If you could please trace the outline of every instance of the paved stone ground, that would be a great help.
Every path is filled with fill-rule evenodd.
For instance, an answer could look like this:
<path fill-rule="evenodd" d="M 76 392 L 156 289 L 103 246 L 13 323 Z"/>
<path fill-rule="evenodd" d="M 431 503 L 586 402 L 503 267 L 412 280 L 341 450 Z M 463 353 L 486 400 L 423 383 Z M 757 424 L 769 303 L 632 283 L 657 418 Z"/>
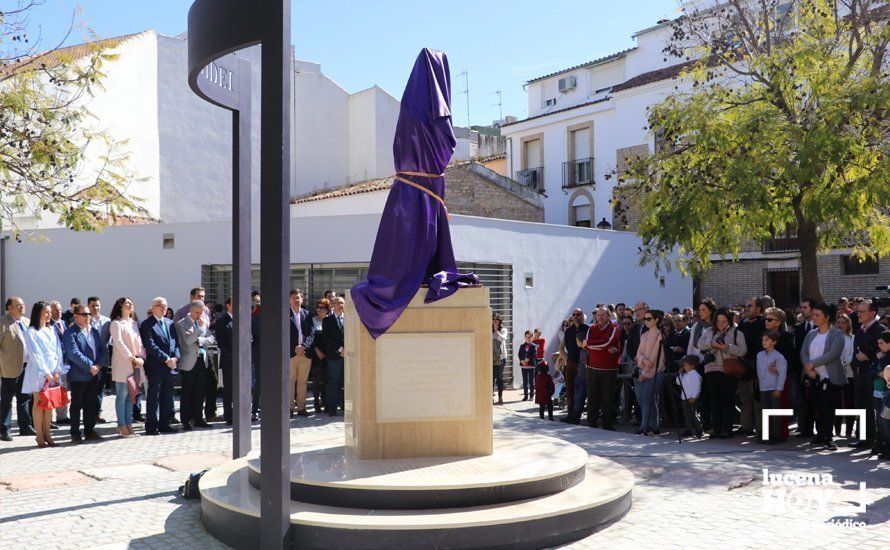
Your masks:
<path fill-rule="evenodd" d="M 632 435 L 633 426 L 622 426 L 623 432 L 609 432 L 538 419 L 536 408 L 519 400 L 516 392 L 508 392 L 508 405 L 495 408 L 495 427 L 555 435 L 628 467 L 636 476 L 632 510 L 623 518 L 594 535 L 567 547 L 573 549 L 635 547 L 682 548 L 730 547 L 734 548 L 847 546 L 858 550 L 890 548 L 890 464 L 843 447 L 837 453 L 813 452 L 797 439 L 778 447 L 762 447 L 751 440 L 676 442 L 668 433 L 653 439 Z M 120 439 L 112 435 L 104 442 L 70 446 L 65 428 L 55 433 L 59 448 L 37 449 L 32 438 L 19 437 L 0 446 L 0 549 L 32 548 L 37 540 L 42 548 L 225 548 L 202 530 L 198 501 L 184 501 L 175 492 L 189 473 L 223 461 L 230 448 L 231 430 L 217 423 L 213 429 L 153 437 Z M 783 511 L 763 494 L 762 467 L 774 474 L 796 472 L 831 474 L 835 484 L 819 493 L 811 488 L 790 488 L 797 499 Z M 311 432 L 331 433 L 342 431 L 342 422 L 332 422 L 327 415 L 292 421 L 292 436 L 296 439 Z M 858 482 L 866 482 L 867 511 L 849 511 L 851 502 L 859 502 Z M 829 520 L 863 522 L 865 527 L 841 527 L 828 524 Z M 106 398 L 104 409 L 107 419 L 113 412 L 113 398 Z M 114 424 L 105 424 L 99 433 L 114 434 Z M 828 498 L 827 508 L 818 510 L 818 498 Z M 258 445 L 259 427 L 254 425 L 253 444 Z"/>

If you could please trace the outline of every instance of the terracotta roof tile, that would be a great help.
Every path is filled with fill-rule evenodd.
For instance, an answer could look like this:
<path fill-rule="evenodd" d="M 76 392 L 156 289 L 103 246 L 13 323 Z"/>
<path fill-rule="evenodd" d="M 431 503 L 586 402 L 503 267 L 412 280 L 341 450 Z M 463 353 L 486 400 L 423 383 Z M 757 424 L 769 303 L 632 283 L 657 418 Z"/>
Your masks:
<path fill-rule="evenodd" d="M 684 70 L 693 66 L 699 60 L 692 60 L 640 74 L 617 85 L 612 88 L 612 93 L 641 86 L 651 83 L 672 78 L 678 75 Z"/>
<path fill-rule="evenodd" d="M 394 176 L 390 176 L 385 178 L 370 180 L 333 189 L 320 191 L 292 199 L 290 204 L 300 204 L 328 199 L 337 198 L 366 193 L 385 190 L 391 186 Z"/>
<path fill-rule="evenodd" d="M 127 35 L 98 40 L 72 46 L 64 47 L 34 55 L 18 61 L 10 63 L 0 68 L 0 77 L 6 77 L 26 72 L 39 70 L 43 67 L 50 68 L 56 67 L 63 63 L 69 63 L 89 56 L 100 50 L 113 48 L 141 33 L 135 33 Z"/>
<path fill-rule="evenodd" d="M 599 103 L 610 100 L 612 96 L 606 96 L 599 99 L 568 107 L 558 110 L 552 111 L 524 119 L 513 122 L 502 124 L 501 128 L 517 124 L 560 113 L 571 110 L 580 108 Z"/>
<path fill-rule="evenodd" d="M 318 191 L 305 195 L 291 199 L 291 204 L 300 204 L 322 200 L 331 199 L 385 190 L 390 188 L 395 177 L 395 175 L 384 178 L 376 179 L 343 186 L 332 189 Z M 454 162 L 448 165 L 445 171 L 446 177 L 451 170 L 470 164 L 479 162 L 483 159 Z M 505 154 L 500 155 L 505 158 Z"/>
<path fill-rule="evenodd" d="M 528 81 L 529 83 L 534 82 L 578 69 L 607 62 L 624 56 L 636 48 L 631 48 L 618 52 L 596 59 L 571 67 L 554 72 L 549 74 L 534 78 Z"/>

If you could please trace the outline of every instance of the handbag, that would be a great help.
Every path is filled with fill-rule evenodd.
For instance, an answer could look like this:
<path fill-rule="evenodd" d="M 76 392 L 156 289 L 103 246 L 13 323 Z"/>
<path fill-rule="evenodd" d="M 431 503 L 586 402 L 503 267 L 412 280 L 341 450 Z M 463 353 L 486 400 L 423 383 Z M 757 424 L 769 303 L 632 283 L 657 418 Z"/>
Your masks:
<path fill-rule="evenodd" d="M 741 378 L 747 371 L 745 364 L 740 358 L 730 356 L 728 358 L 721 350 L 721 354 L 723 358 L 723 370 L 726 375 L 736 378 Z M 734 330 L 734 344 L 737 340 L 738 331 Z"/>
<path fill-rule="evenodd" d="M 135 402 L 137 397 L 139 394 L 139 389 L 134 375 L 128 376 L 126 381 L 128 393 L 132 401 Z"/>
<path fill-rule="evenodd" d="M 39 399 L 37 405 L 41 410 L 51 410 L 65 406 L 69 403 L 67 392 L 61 385 L 50 386 L 47 381 L 39 393 Z"/>

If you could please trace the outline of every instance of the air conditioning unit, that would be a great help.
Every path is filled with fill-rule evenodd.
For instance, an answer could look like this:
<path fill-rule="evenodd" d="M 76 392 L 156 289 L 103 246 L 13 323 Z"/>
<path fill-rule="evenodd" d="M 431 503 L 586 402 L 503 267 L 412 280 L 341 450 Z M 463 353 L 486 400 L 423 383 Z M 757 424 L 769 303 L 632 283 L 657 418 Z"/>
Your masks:
<path fill-rule="evenodd" d="M 568 76 L 559 79 L 558 84 L 558 89 L 560 93 L 565 93 L 569 91 L 574 90 L 577 86 L 577 76 Z"/>

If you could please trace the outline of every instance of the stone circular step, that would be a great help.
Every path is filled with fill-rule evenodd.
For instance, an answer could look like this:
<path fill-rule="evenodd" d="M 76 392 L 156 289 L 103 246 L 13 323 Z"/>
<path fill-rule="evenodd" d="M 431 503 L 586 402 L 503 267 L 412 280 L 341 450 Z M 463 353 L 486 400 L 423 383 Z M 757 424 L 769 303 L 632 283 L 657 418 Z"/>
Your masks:
<path fill-rule="evenodd" d="M 475 506 L 516 501 L 556 493 L 576 484 L 583 479 L 588 457 L 586 451 L 576 445 L 552 437 L 495 431 L 493 455 L 484 456 L 375 460 L 356 460 L 344 447 L 342 434 L 300 442 L 291 448 L 291 498 L 295 501 L 314 504 L 380 509 L 427 509 Z M 247 461 L 249 482 L 256 488 L 260 488 L 262 480 L 260 458 L 254 454 Z"/>
<path fill-rule="evenodd" d="M 584 478 L 577 484 L 557 493 L 510 503 L 434 510 L 405 510 L 334 507 L 292 501 L 288 536 L 291 547 L 305 549 L 361 548 L 371 550 L 397 548 L 401 550 L 437 548 L 540 548 L 560 545 L 588 536 L 602 526 L 620 518 L 630 509 L 633 475 L 625 468 L 609 460 L 592 456 L 586 466 Z M 214 537 L 233 547 L 254 549 L 259 545 L 261 492 L 250 484 L 247 459 L 240 459 L 210 470 L 200 481 L 202 519 L 205 527 Z"/>

